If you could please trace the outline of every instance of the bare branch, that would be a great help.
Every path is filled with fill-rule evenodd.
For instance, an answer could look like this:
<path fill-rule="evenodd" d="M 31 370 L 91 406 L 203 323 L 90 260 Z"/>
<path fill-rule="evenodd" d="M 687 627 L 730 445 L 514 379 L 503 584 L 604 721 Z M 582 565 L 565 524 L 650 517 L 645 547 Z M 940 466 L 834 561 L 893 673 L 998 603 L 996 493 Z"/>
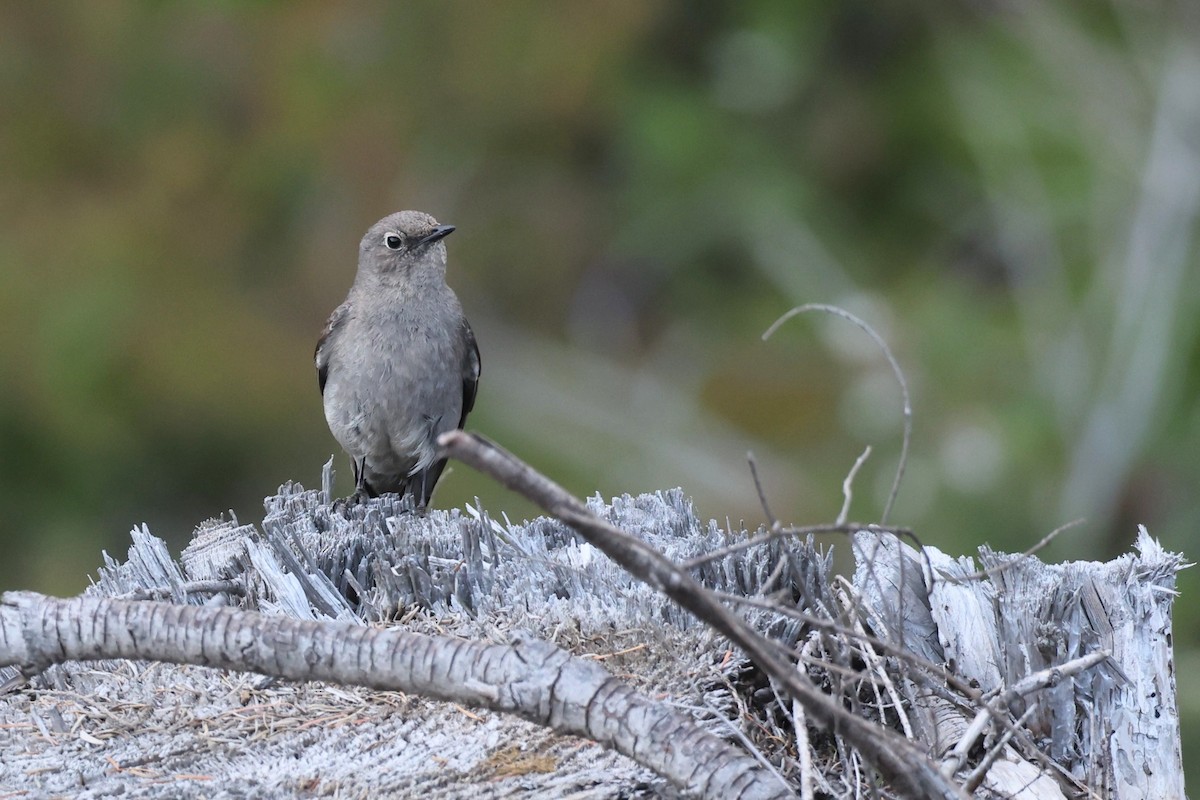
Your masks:
<path fill-rule="evenodd" d="M 1001 694 L 1000 698 L 989 701 L 984 697 L 980 709 L 962 737 L 943 762 L 943 771 L 948 774 L 954 773 L 965 763 L 970 751 L 988 726 L 989 721 L 993 721 L 1005 729 L 1006 742 L 1021 724 L 1019 719 L 1014 725 L 1007 721 L 1007 710 L 1015 700 L 1050 686 L 1056 685 L 1062 680 L 1076 675 L 1101 663 L 1110 658 L 1110 653 L 1099 651 L 1088 654 L 1052 668 L 1041 670 L 1026 677 Z"/>
<path fill-rule="evenodd" d="M 756 632 L 681 568 L 639 539 L 620 530 L 589 512 L 583 503 L 507 451 L 477 435 L 454 430 L 438 438 L 444 453 L 486 474 L 530 500 L 562 521 L 632 574 L 664 594 L 742 649 L 749 658 L 808 712 L 818 722 L 837 731 L 875 766 L 897 791 L 914 798 L 939 798 L 961 800 L 965 796 L 938 772 L 934 764 L 910 742 L 894 732 L 845 711 L 832 699 L 797 672 L 794 665 L 782 659 L 769 641 Z"/>
<path fill-rule="evenodd" d="M 1005 731 L 997 742 L 984 756 L 968 777 L 965 783 L 967 789 L 972 792 L 979 788 L 986 776 L 988 771 L 1001 755 L 1013 737 L 1015 731 L 1017 731 L 1033 716 L 1037 709 L 1037 704 L 1032 704 L 1016 722 Z"/>
<path fill-rule="evenodd" d="M 0 665 L 19 665 L 30 673 L 67 660 L 144 659 L 255 672 L 293 680 L 321 680 L 403 692 L 518 715 L 562 733 L 588 737 L 630 757 L 692 793 L 711 798 L 783 798 L 793 795 L 770 771 L 762 769 L 752 757 L 707 732 L 685 716 L 636 692 L 591 660 L 576 657 L 540 639 L 524 639 L 507 646 L 334 621 L 308 621 L 232 609 L 89 597 L 59 599 L 26 592 L 9 592 L 0 596 Z"/>

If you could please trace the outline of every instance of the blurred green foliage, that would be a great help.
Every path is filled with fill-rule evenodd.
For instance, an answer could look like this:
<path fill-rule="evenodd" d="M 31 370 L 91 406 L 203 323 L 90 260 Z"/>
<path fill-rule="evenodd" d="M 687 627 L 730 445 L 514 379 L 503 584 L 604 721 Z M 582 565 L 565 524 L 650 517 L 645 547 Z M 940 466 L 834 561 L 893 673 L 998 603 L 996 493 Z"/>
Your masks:
<path fill-rule="evenodd" d="M 865 444 L 875 450 L 857 479 L 852 518 L 874 520 L 884 504 L 899 450 L 899 389 L 863 333 L 835 318 L 801 318 L 764 345 L 758 336 L 781 313 L 799 302 L 840 303 L 870 320 L 898 352 L 913 390 L 917 436 L 894 519 L 955 554 L 983 544 L 1020 551 L 1068 518 L 1090 519 L 1043 555 L 1102 559 L 1127 551 L 1140 522 L 1172 548 L 1194 553 L 1200 510 L 1196 218 L 1200 177 L 1200 57 L 1194 4 L 1168 2 L 888 4 L 749 0 L 739 3 L 17 3 L 0 6 L 0 376 L 1 585 L 70 594 L 139 521 L 182 547 L 196 522 L 229 509 L 253 521 L 262 497 L 289 478 L 313 485 L 335 445 L 323 421 L 310 355 L 317 332 L 352 280 L 357 240 L 372 221 L 398 208 L 420 208 L 460 228 L 450 241 L 451 277 L 477 330 L 485 362 L 475 426 L 583 493 L 616 494 L 682 485 L 711 517 L 762 521 L 743 454 L 756 451 L 776 515 L 802 523 L 832 519 L 841 505 L 841 480 Z M 436 503 L 454 506 L 478 496 L 493 514 L 529 515 L 529 506 L 459 466 L 444 480 Z M 1180 665 L 1197 660 L 1200 617 L 1183 601 L 1176 617 Z M 1197 673 L 1182 667 L 1180 697 L 1190 722 L 1200 714 Z"/>

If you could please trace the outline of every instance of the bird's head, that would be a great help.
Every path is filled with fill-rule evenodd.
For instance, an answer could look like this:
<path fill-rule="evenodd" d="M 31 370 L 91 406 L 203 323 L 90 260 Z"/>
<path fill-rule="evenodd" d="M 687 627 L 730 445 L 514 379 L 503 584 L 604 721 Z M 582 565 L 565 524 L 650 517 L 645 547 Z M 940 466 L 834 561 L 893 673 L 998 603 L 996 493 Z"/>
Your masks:
<path fill-rule="evenodd" d="M 442 239 L 454 231 L 455 226 L 439 224 L 431 215 L 417 211 L 402 211 L 390 215 L 375 223 L 361 239 L 359 251 L 359 273 L 388 283 L 444 279 L 447 251 Z"/>

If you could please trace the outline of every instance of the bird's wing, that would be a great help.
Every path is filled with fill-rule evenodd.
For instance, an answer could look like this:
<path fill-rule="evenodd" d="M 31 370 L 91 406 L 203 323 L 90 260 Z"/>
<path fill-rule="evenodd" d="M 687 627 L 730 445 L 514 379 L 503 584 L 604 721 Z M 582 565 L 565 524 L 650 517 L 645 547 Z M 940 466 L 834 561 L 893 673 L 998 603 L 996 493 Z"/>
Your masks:
<path fill-rule="evenodd" d="M 461 416 L 457 427 L 461 429 L 464 425 L 468 414 L 473 408 L 477 392 L 478 382 L 481 371 L 481 358 L 474 334 L 468 323 L 464 319 L 461 334 L 466 345 L 462 363 L 463 399 Z M 402 495 L 411 493 L 418 509 L 426 508 L 446 464 L 446 458 L 441 458 L 427 467 L 408 476 L 401 484 L 399 491 Z"/>
<path fill-rule="evenodd" d="M 316 346 L 314 358 L 318 374 L 319 387 L 322 395 L 326 384 L 330 365 L 329 345 L 332 337 L 336 335 L 343 326 L 350 313 L 350 304 L 348 300 L 336 308 L 330 316 Z"/>
<path fill-rule="evenodd" d="M 462 366 L 463 386 L 463 400 L 461 418 L 457 427 L 462 428 L 469 412 L 473 409 L 476 397 L 481 370 L 481 357 L 475 337 L 469 323 L 463 320 L 463 334 L 466 344 L 465 352 Z"/>

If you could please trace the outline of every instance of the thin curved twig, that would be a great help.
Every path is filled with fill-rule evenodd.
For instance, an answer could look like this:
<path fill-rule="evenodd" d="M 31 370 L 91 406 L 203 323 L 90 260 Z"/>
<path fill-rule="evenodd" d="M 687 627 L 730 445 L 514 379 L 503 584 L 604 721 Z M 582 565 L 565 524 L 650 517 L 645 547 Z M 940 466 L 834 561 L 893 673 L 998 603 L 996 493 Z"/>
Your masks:
<path fill-rule="evenodd" d="M 761 506 L 771 529 L 777 528 L 779 524 L 777 519 L 772 512 L 769 506 L 765 491 L 758 472 L 756 459 L 754 455 L 753 451 L 747 451 L 747 460 L 751 474 Z"/>
<path fill-rule="evenodd" d="M 791 309 L 774 322 L 762 335 L 764 342 L 771 337 L 780 327 L 794 316 L 812 311 L 822 311 L 849 320 L 867 333 L 881 349 L 893 372 L 901 388 L 903 400 L 903 433 L 901 453 L 890 493 L 880 518 L 880 523 L 885 525 L 899 491 L 900 484 L 906 467 L 912 431 L 912 408 L 907 383 L 901 368 L 884 339 L 867 323 L 850 312 L 839 307 L 825 304 L 805 304 Z"/>
<path fill-rule="evenodd" d="M 1078 518 L 1057 527 L 1025 551 L 1005 563 L 995 567 L 979 570 L 966 576 L 953 576 L 944 570 L 938 570 L 939 577 L 943 580 L 955 584 L 963 584 L 977 580 L 990 579 L 1003 572 L 1044 548 L 1059 535 L 1086 522 L 1086 518 Z"/>

